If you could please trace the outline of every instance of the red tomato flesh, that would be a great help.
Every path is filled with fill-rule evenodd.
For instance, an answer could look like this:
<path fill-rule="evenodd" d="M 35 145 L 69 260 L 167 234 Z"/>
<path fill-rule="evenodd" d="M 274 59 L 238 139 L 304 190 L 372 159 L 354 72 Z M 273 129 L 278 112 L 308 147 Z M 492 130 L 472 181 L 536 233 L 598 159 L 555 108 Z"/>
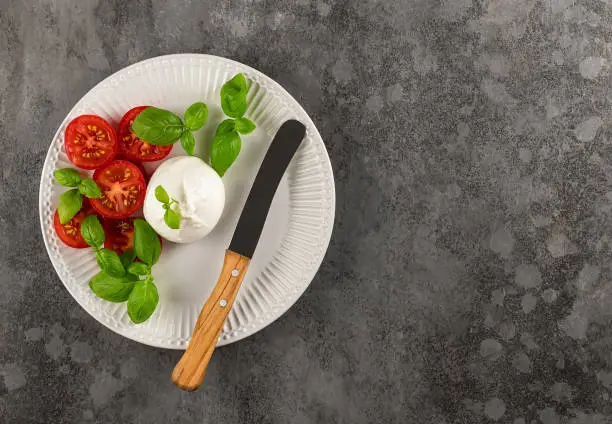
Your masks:
<path fill-rule="evenodd" d="M 131 130 L 131 126 L 135 118 L 144 110 L 150 106 L 139 106 L 130 110 L 124 115 L 119 124 L 118 130 L 119 146 L 119 152 L 131 161 L 144 162 L 158 161 L 166 157 L 172 149 L 173 145 L 163 146 L 153 145 L 137 137 Z"/>
<path fill-rule="evenodd" d="M 103 225 L 106 237 L 104 247 L 113 250 L 119 255 L 126 251 L 126 250 L 133 249 L 134 245 L 134 218 L 127 218 L 118 220 L 106 219 L 104 220 Z"/>
<path fill-rule="evenodd" d="M 120 152 L 119 151 L 115 157 L 116 160 L 123 160 L 128 161 L 134 164 L 140 170 L 144 177 L 146 182 L 148 183 L 150 177 L 147 173 L 142 163 L 140 162 L 133 161 L 128 158 Z"/>
<path fill-rule="evenodd" d="M 95 212 L 90 205 L 87 199 L 83 199 L 83 205 L 80 211 L 66 224 L 60 224 L 59 215 L 57 209 L 54 215 L 54 228 L 58 236 L 63 243 L 70 247 L 77 248 L 85 248 L 89 246 L 87 244 L 81 236 L 81 224 L 87 215 L 91 214 L 95 214 Z"/>
<path fill-rule="evenodd" d="M 116 133 L 112 127 L 107 121 L 100 117 L 95 115 L 81 115 L 71 121 L 68 125 L 65 132 L 65 150 L 70 161 L 80 168 L 89 170 L 98 168 L 107 164 L 114 159 L 118 146 Z"/>
<path fill-rule="evenodd" d="M 142 173 L 137 166 L 128 161 L 120 160 L 115 160 L 102 168 L 98 168 L 95 172 L 93 178 L 102 191 L 102 197 L 90 200 L 93 208 L 105 218 L 120 219 L 127 218 L 139 209 L 144 202 L 146 191 L 146 185 L 144 177 Z"/>

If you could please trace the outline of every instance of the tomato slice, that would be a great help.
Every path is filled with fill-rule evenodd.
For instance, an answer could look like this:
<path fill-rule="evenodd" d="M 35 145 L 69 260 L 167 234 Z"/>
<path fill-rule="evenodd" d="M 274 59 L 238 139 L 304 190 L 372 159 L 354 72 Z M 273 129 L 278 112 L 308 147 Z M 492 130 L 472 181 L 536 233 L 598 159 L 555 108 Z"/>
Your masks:
<path fill-rule="evenodd" d="M 81 115 L 71 121 L 68 125 L 65 132 L 65 149 L 69 160 L 78 167 L 89 170 L 101 167 L 113 160 L 117 151 L 118 146 L 116 133 L 112 127 L 107 121 L 100 117 L 95 115 Z"/>
<path fill-rule="evenodd" d="M 127 250 L 134 248 L 134 218 L 126 218 L 118 220 L 105 219 L 103 225 L 106 237 L 104 247 L 113 250 L 119 255 Z"/>
<path fill-rule="evenodd" d="M 103 225 L 106 237 L 104 247 L 114 250 L 119 255 L 128 250 L 134 248 L 134 218 L 130 217 L 123 219 L 116 220 L 114 219 L 105 219 Z M 160 242 L 163 245 L 162 239 L 158 235 Z"/>
<path fill-rule="evenodd" d="M 87 243 L 83 239 L 80 232 L 81 224 L 87 215 L 91 214 L 95 214 L 95 212 L 90 205 L 87 199 L 83 199 L 83 205 L 80 211 L 66 224 L 60 224 L 59 215 L 57 209 L 54 215 L 54 228 L 58 236 L 63 243 L 70 247 L 77 248 L 84 248 L 88 247 Z"/>
<path fill-rule="evenodd" d="M 153 145 L 137 137 L 131 130 L 131 126 L 135 118 L 144 110 L 150 106 L 138 106 L 128 111 L 122 118 L 119 124 L 118 130 L 119 144 L 119 152 L 132 161 L 145 162 L 157 161 L 166 157 L 172 149 L 174 145 L 163 146 Z"/>
<path fill-rule="evenodd" d="M 128 217 L 139 209 L 144 202 L 146 190 L 146 185 L 144 177 L 138 167 L 129 161 L 121 160 L 115 160 L 104 167 L 96 169 L 93 178 L 102 191 L 102 197 L 95 199 L 90 199 L 93 208 L 105 218 L 122 219 Z"/>

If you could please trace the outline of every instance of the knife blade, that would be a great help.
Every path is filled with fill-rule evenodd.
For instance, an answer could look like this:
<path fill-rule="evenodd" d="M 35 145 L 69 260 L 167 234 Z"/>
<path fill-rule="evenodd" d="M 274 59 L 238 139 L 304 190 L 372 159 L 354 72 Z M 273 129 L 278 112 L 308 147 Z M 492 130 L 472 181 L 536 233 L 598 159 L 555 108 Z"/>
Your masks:
<path fill-rule="evenodd" d="M 191 340 L 185 352 L 173 370 L 172 380 L 175 385 L 184 390 L 191 391 L 196 390 L 201 384 L 204 378 L 207 366 L 222 330 L 223 325 L 229 313 L 245 275 L 250 261 L 254 253 L 267 217 L 270 206 L 283 175 L 286 169 L 306 134 L 306 127 L 297 120 L 289 120 L 281 125 L 268 149 L 254 181 L 239 219 L 229 247 L 226 251 L 223 267 L 218 282 L 204 305 L 196 323 Z"/>
<path fill-rule="evenodd" d="M 288 120 L 280 127 L 273 140 L 267 152 L 258 172 L 236 227 L 229 249 L 246 257 L 252 258 L 267 216 L 271 202 L 282 177 L 290 161 L 300 145 L 306 130 L 303 124 L 294 120 Z"/>

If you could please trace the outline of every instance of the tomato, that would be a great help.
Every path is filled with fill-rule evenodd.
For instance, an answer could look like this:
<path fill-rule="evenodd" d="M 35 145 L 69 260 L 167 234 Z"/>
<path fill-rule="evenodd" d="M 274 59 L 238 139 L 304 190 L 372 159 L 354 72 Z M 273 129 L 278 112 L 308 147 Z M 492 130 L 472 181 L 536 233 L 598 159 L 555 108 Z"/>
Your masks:
<path fill-rule="evenodd" d="M 95 214 L 95 212 L 90 205 L 87 199 L 83 199 L 83 205 L 80 211 L 66 224 L 60 224 L 59 215 L 57 209 L 54 215 L 54 228 L 58 236 L 63 243 L 70 247 L 77 248 L 84 248 L 88 247 L 87 243 L 83 239 L 80 232 L 81 224 L 87 215 L 91 214 Z"/>
<path fill-rule="evenodd" d="M 106 239 L 103 247 L 114 250 L 119 255 L 127 250 L 134 248 L 134 217 L 127 218 L 118 220 L 108 219 L 104 219 L 103 226 L 105 231 Z M 158 236 L 161 244 L 163 240 Z"/>
<path fill-rule="evenodd" d="M 163 146 L 153 145 L 137 137 L 131 130 L 131 126 L 135 118 L 144 110 L 150 106 L 138 106 L 128 111 L 122 118 L 119 124 L 118 130 L 119 144 L 119 152 L 131 161 L 144 162 L 158 161 L 166 157 L 172 149 L 173 145 Z"/>
<path fill-rule="evenodd" d="M 102 197 L 95 199 L 90 199 L 93 208 L 105 218 L 121 219 L 126 218 L 138 210 L 144 202 L 146 190 L 146 185 L 144 177 L 138 167 L 129 161 L 119 160 L 115 160 L 104 167 L 96 169 L 93 178 L 102 192 Z"/>
<path fill-rule="evenodd" d="M 134 247 L 134 218 L 127 218 L 125 219 L 117 220 L 105 219 L 103 225 L 106 237 L 104 247 L 114 250 L 118 255 Z"/>
<path fill-rule="evenodd" d="M 114 158 L 118 148 L 117 137 L 115 131 L 109 123 L 101 117 L 94 115 L 81 115 L 71 121 L 68 125 L 65 132 L 65 150 L 70 161 L 78 167 L 89 170 L 101 167 L 109 163 Z"/>

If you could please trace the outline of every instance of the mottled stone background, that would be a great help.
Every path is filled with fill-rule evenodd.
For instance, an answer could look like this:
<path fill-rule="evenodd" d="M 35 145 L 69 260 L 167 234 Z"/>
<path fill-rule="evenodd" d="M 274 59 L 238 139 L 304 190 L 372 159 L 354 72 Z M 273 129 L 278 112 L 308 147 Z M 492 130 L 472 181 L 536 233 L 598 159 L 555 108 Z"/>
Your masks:
<path fill-rule="evenodd" d="M 612 251 L 612 134 L 611 119 L 612 43 L 612 0 L 293 0 L 171 1 L 0 0 L 0 423 L 424 423 L 600 424 L 612 422 Z M 172 387 L 168 375 L 180 355 L 131 342 L 102 327 L 79 307 L 56 277 L 43 246 L 38 219 L 38 179 L 51 136 L 72 106 L 89 88 L 113 72 L 142 59 L 175 52 L 203 52 L 229 57 L 251 65 L 278 80 L 303 104 L 319 128 L 331 156 L 337 184 L 337 221 L 327 257 L 308 291 L 288 313 L 264 331 L 216 352 L 203 389 L 186 394 Z"/>

